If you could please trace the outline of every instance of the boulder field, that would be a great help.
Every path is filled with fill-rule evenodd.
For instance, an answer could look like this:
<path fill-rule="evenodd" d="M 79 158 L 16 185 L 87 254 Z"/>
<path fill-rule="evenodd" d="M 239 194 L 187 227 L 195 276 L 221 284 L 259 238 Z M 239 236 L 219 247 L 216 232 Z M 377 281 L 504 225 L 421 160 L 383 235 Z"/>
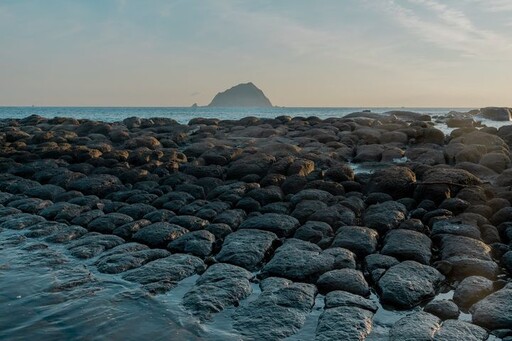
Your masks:
<path fill-rule="evenodd" d="M 316 325 L 308 340 L 345 340 L 376 339 L 375 328 L 392 340 L 486 340 L 491 334 L 504 340 L 512 340 L 512 171 L 510 155 L 512 125 L 498 129 L 455 121 L 450 124 L 458 126 L 447 136 L 424 115 L 397 112 L 386 115 L 355 113 L 347 117 L 326 119 L 282 116 L 272 119 L 248 117 L 236 121 L 195 117 L 185 126 L 167 118 L 142 119 L 134 117 L 111 123 L 60 117 L 49 119 L 37 116 L 0 120 L 0 239 L 4 231 L 39 240 L 46 245 L 58 244 L 75 259 L 89 259 L 96 270 L 135 283 L 152 295 L 171 294 L 180 281 L 195 275 L 196 283 L 182 296 L 182 307 L 199 323 L 210 323 L 220 315 L 229 321 L 234 334 L 248 340 L 278 340 L 300 333 L 305 325 Z M 388 326 L 373 322 L 379 311 L 399 310 L 405 316 Z M 488 110 L 487 116 L 498 115 Z"/>

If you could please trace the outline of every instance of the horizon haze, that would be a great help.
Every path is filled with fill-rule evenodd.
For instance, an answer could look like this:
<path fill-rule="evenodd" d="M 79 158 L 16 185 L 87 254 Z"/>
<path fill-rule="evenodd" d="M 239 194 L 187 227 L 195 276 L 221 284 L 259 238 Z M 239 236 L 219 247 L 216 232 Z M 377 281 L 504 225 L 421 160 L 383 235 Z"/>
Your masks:
<path fill-rule="evenodd" d="M 0 6 L 0 106 L 174 106 L 207 105 L 216 94 L 240 83 L 254 82 L 276 106 L 299 107 L 461 107 L 512 106 L 511 82 L 512 76 L 512 1 L 506 0 L 325 0 L 314 3 L 305 0 L 257 1 L 220 0 L 207 2 L 192 0 L 138 2 L 129 0 L 81 1 L 50 0 L 1 1 Z"/>

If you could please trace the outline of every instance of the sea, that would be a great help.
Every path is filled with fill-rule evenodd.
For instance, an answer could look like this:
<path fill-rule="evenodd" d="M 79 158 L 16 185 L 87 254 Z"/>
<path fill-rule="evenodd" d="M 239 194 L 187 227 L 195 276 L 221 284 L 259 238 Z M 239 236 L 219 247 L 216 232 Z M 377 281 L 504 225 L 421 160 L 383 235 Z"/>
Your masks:
<path fill-rule="evenodd" d="M 64 246 L 44 243 L 43 239 L 25 237 L 23 231 L 0 230 L 0 340 L 203 340 L 241 340 L 233 331 L 231 316 L 235 308 L 230 308 L 216 315 L 212 321 L 200 323 L 187 313 L 180 304 L 182 297 L 194 284 L 198 276 L 188 277 L 167 294 L 151 296 L 142 291 L 137 285 L 123 280 L 120 276 L 99 273 L 94 264 L 98 259 L 76 260 Z M 49 118 L 58 117 L 69 117 L 112 122 L 135 116 L 144 118 L 167 117 L 184 124 L 197 117 L 235 120 L 248 116 L 271 118 L 283 115 L 321 118 L 342 117 L 350 113 L 366 110 L 377 113 L 393 110 L 413 111 L 434 116 L 442 116 L 452 111 L 467 112 L 473 108 L 356 108 L 288 108 L 278 107 L 262 109 L 248 108 L 123 107 L 0 107 L 0 119 L 23 118 L 34 114 Z M 373 293 L 371 298 L 380 308 L 374 319 L 374 330 L 368 340 L 383 340 L 394 322 L 412 311 L 404 312 L 389 310 L 379 304 L 377 296 Z M 286 340 L 293 341 L 313 339 L 318 318 L 322 311 L 323 297 L 319 295 L 312 313 L 308 317 L 302 329 Z M 258 286 L 254 283 L 252 295 L 240 304 L 244 305 L 256 299 L 260 292 Z M 452 298 L 453 292 L 440 294 L 436 299 Z M 499 127 L 504 122 L 483 122 L 489 125 Z M 445 125 L 437 123 L 445 132 L 449 132 Z M 461 319 L 470 320 L 470 315 L 461 315 Z"/>
<path fill-rule="evenodd" d="M 249 116 L 264 118 L 274 118 L 282 115 L 306 117 L 315 116 L 323 119 L 331 117 L 342 117 L 350 113 L 366 110 L 377 113 L 381 113 L 394 110 L 410 111 L 432 115 L 443 115 L 451 111 L 466 112 L 474 108 L 439 108 L 383 107 L 288 107 L 254 108 L 229 108 L 195 107 L 29 107 L 5 107 L 0 107 L 0 118 L 23 118 L 34 114 L 49 118 L 58 117 L 69 117 L 79 119 L 86 119 L 109 122 L 121 121 L 126 118 L 131 117 L 151 118 L 156 117 L 171 118 L 182 124 L 187 124 L 191 119 L 199 117 L 206 118 L 216 118 L 228 120 L 235 120 Z"/>

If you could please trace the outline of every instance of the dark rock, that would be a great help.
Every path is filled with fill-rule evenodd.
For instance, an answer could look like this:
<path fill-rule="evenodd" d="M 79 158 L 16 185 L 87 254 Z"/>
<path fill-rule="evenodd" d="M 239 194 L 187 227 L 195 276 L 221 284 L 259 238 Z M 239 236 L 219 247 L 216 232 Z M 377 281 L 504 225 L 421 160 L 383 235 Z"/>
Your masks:
<path fill-rule="evenodd" d="M 352 269 L 339 269 L 337 270 L 333 270 L 326 272 L 320 276 L 316 284 L 320 293 L 325 295 L 326 293 L 337 290 L 340 290 L 366 297 L 369 296 L 370 292 L 368 285 L 362 273 L 359 271 Z"/>
<path fill-rule="evenodd" d="M 400 319 L 394 324 L 389 333 L 389 340 L 395 341 L 410 340 L 435 340 L 435 332 L 441 328 L 441 321 L 438 317 L 426 312 L 415 312 Z"/>
<path fill-rule="evenodd" d="M 190 231 L 196 231 L 204 229 L 209 223 L 209 222 L 203 219 L 194 216 L 184 215 L 179 215 L 181 216 L 177 216 L 170 218 L 169 223 L 181 226 L 185 228 Z"/>
<path fill-rule="evenodd" d="M 236 209 L 234 210 L 227 210 L 217 215 L 215 219 L 214 218 L 213 223 L 218 224 L 224 224 L 228 225 L 231 229 L 235 229 L 239 227 L 240 224 L 244 221 L 246 217 L 246 213 L 242 210 Z"/>
<path fill-rule="evenodd" d="M 154 249 L 155 250 L 150 249 L 145 245 L 134 243 L 126 243 L 115 247 L 104 253 L 95 263 L 99 271 L 103 273 L 115 274 L 139 267 L 153 260 L 166 257 L 170 255 L 170 253 L 164 250 Z"/>
<path fill-rule="evenodd" d="M 316 290 L 315 285 L 300 283 L 294 283 L 290 281 L 278 278 L 267 278 L 261 284 L 262 292 L 257 299 L 244 306 L 237 310 L 233 316 L 234 321 L 233 326 L 242 336 L 251 339 L 259 339 L 276 340 L 285 338 L 294 334 L 302 327 L 315 302 Z"/>
<path fill-rule="evenodd" d="M 322 252 L 321 248 L 314 244 L 295 239 L 287 239 L 282 247 L 277 249 L 272 259 L 266 264 L 262 270 L 262 277 L 278 276 L 290 279 L 295 281 L 310 282 L 316 282 L 319 276 L 330 270 L 345 268 L 355 268 L 355 255 L 351 252 L 347 250 L 339 248 L 328 249 Z"/>
<path fill-rule="evenodd" d="M 316 330 L 315 341 L 342 340 L 363 340 L 369 335 L 372 330 L 373 325 L 372 321 L 374 313 L 366 308 L 361 308 L 356 304 L 350 304 L 348 305 L 343 305 L 330 308 L 326 308 L 319 318 Z"/>
<path fill-rule="evenodd" d="M 211 107 L 272 107 L 271 103 L 261 90 L 256 87 L 252 82 L 239 84 L 227 90 L 216 95 L 208 106 Z"/>
<path fill-rule="evenodd" d="M 442 320 L 457 319 L 460 313 L 458 306 L 452 301 L 448 300 L 434 300 L 426 305 L 424 309 L 425 312 L 429 313 L 438 317 Z"/>
<path fill-rule="evenodd" d="M 432 237 L 445 234 L 449 234 L 463 236 L 479 240 L 481 236 L 480 237 L 480 232 L 479 227 L 467 224 L 463 224 L 461 221 L 453 220 L 445 220 L 443 221 L 439 221 L 433 224 L 431 235 Z"/>
<path fill-rule="evenodd" d="M 341 226 L 338 230 L 331 246 L 332 247 L 339 247 L 347 249 L 355 253 L 357 256 L 362 258 L 375 252 L 378 244 L 378 233 L 374 230 L 365 227 L 357 226 Z"/>
<path fill-rule="evenodd" d="M 488 296 L 471 307 L 472 318 L 472 322 L 478 325 L 491 330 L 498 329 L 506 329 L 512 327 L 512 285 L 509 284 L 502 289 Z"/>
<path fill-rule="evenodd" d="M 148 220 L 152 222 L 152 223 L 161 222 L 169 222 L 170 219 L 175 216 L 175 213 L 171 211 L 164 209 L 159 209 L 146 214 L 143 218 Z"/>
<path fill-rule="evenodd" d="M 137 220 L 141 219 L 148 214 L 156 210 L 157 209 L 152 206 L 147 204 L 139 203 L 135 203 L 137 204 L 133 204 L 126 206 L 125 206 L 118 210 L 117 213 L 119 213 L 124 214 L 129 216 L 135 220 Z"/>
<path fill-rule="evenodd" d="M 484 329 L 468 322 L 456 320 L 448 320 L 443 323 L 441 327 L 436 333 L 434 339 L 440 341 L 463 340 L 467 340 L 482 341 L 487 340 L 488 336 L 488 332 Z"/>
<path fill-rule="evenodd" d="M 384 239 L 384 245 L 381 251 L 382 254 L 395 257 L 399 260 L 413 260 L 426 265 L 430 265 L 430 260 L 432 256 L 431 248 L 432 244 L 431 240 L 425 235 L 416 231 L 397 229 L 389 232 Z"/>
<path fill-rule="evenodd" d="M 79 258 L 90 258 L 94 257 L 104 251 L 124 243 L 123 239 L 117 236 L 100 234 L 100 233 L 93 232 L 87 234 L 80 238 L 72 241 L 69 243 L 68 248 L 73 256 Z"/>
<path fill-rule="evenodd" d="M 21 230 L 36 224 L 42 222 L 46 221 L 46 219 L 39 216 L 26 213 L 18 213 L 16 214 L 10 215 L 0 218 L 0 229 Z"/>
<path fill-rule="evenodd" d="M 368 194 L 365 200 L 365 204 L 369 206 L 372 205 L 389 201 L 393 201 L 393 197 L 387 193 L 375 192 L 373 193 Z"/>
<path fill-rule="evenodd" d="M 383 303 L 388 304 L 401 309 L 409 309 L 434 296 L 440 284 L 444 279 L 444 276 L 435 269 L 429 266 L 423 265 L 414 261 L 406 261 L 391 267 L 378 281 L 378 287 L 381 293 L 380 299 Z"/>
<path fill-rule="evenodd" d="M 107 213 L 109 214 L 99 216 L 90 222 L 87 227 L 91 231 L 93 231 L 107 234 L 111 234 L 116 228 L 133 221 L 133 218 L 127 215 L 119 213 Z"/>
<path fill-rule="evenodd" d="M 125 280 L 142 284 L 147 291 L 157 294 L 165 292 L 173 288 L 182 280 L 204 270 L 205 266 L 203 262 L 200 258 L 190 255 L 178 254 L 174 254 L 167 257 L 158 259 L 150 262 L 138 268 L 127 271 L 122 276 Z"/>
<path fill-rule="evenodd" d="M 255 229 L 267 231 L 275 233 L 278 237 L 286 237 L 292 235 L 299 226 L 300 224 L 298 220 L 292 217 L 287 215 L 271 213 L 267 213 L 260 216 L 255 217 L 247 219 L 241 225 L 240 223 L 239 229 Z"/>
<path fill-rule="evenodd" d="M 392 201 L 382 203 L 370 206 L 365 212 L 363 217 L 363 221 L 364 225 L 368 227 L 376 230 L 381 235 L 385 234 L 389 230 L 398 227 L 401 222 L 405 220 L 407 212 L 405 206 L 399 203 Z"/>
<path fill-rule="evenodd" d="M 482 118 L 484 118 L 495 121 L 511 121 L 512 115 L 512 114 L 511 110 L 507 108 L 493 107 L 485 107 L 487 108 L 482 108 L 477 115 L 477 117 Z"/>
<path fill-rule="evenodd" d="M 144 227 L 137 231 L 132 237 L 133 240 L 140 243 L 145 244 L 153 248 L 166 248 L 167 244 L 176 239 L 189 232 L 188 230 L 180 226 L 163 222 L 155 223 Z"/>
<path fill-rule="evenodd" d="M 370 181 L 366 187 L 366 192 L 368 193 L 381 192 L 389 194 L 396 200 L 402 198 L 411 196 L 414 190 L 414 185 L 416 181 L 416 176 L 409 168 L 397 166 L 393 166 L 382 170 L 378 170 L 372 174 Z"/>
<path fill-rule="evenodd" d="M 99 217 L 104 215 L 103 211 L 102 211 L 98 209 L 89 211 L 82 213 L 71 220 L 71 223 L 75 225 L 85 226 L 86 228 L 90 222 Z"/>
<path fill-rule="evenodd" d="M 322 248 L 329 246 L 332 240 L 334 234 L 331 226 L 324 222 L 308 221 L 303 225 L 298 228 L 293 237 L 299 239 L 310 242 L 316 244 Z"/>
<path fill-rule="evenodd" d="M 252 277 L 251 273 L 244 269 L 234 265 L 222 263 L 217 263 L 208 268 L 206 272 L 198 279 L 195 286 L 185 294 L 182 302 L 183 306 L 189 310 L 197 317 L 201 320 L 207 320 L 211 318 L 213 314 L 217 313 L 231 306 L 237 306 L 241 300 L 249 296 L 252 291 L 251 285 L 249 281 Z"/>
<path fill-rule="evenodd" d="M 70 182 L 67 188 L 70 190 L 76 190 L 81 192 L 86 195 L 96 195 L 99 197 L 103 197 L 108 194 L 117 191 L 121 190 L 123 186 L 120 180 L 116 177 L 112 175 L 102 174 L 97 175 L 91 175 L 87 177 L 74 180 Z"/>
<path fill-rule="evenodd" d="M 205 229 L 213 234 L 217 240 L 222 240 L 228 235 L 233 232 L 229 225 L 220 223 L 217 224 L 209 224 Z"/>
<path fill-rule="evenodd" d="M 112 234 L 116 235 L 124 239 L 131 239 L 132 235 L 138 231 L 142 228 L 151 224 L 152 222 L 148 220 L 144 219 L 133 221 L 132 221 L 115 228 L 112 232 Z"/>
<path fill-rule="evenodd" d="M 61 203 L 56 203 L 41 210 L 38 214 L 43 217 L 50 220 L 63 221 L 72 221 L 76 217 L 80 215 L 83 210 L 81 206 L 63 202 L 59 202 Z"/>
<path fill-rule="evenodd" d="M 277 236 L 273 233 L 259 230 L 239 230 L 227 236 L 219 253 L 216 258 L 219 262 L 228 263 L 243 267 L 251 271 L 258 269 L 272 250 L 274 244 L 277 240 Z"/>
<path fill-rule="evenodd" d="M 332 291 L 327 293 L 325 297 L 325 309 L 328 309 L 338 307 L 354 307 L 359 308 L 370 311 L 374 313 L 378 311 L 378 305 L 371 300 L 355 294 L 344 291 Z"/>
<path fill-rule="evenodd" d="M 193 231 L 179 237 L 173 241 L 168 244 L 167 247 L 171 252 L 176 253 L 185 253 L 194 255 L 200 257 L 205 257 L 211 254 L 213 250 L 213 246 L 215 242 L 215 236 L 211 233 L 204 230 L 198 231 Z"/>
<path fill-rule="evenodd" d="M 492 281 L 484 277 L 476 276 L 470 276 L 462 280 L 456 288 L 454 292 L 453 299 L 456 304 L 464 311 L 468 311 L 471 306 L 487 296 L 493 292 L 494 292 L 493 283 Z"/>

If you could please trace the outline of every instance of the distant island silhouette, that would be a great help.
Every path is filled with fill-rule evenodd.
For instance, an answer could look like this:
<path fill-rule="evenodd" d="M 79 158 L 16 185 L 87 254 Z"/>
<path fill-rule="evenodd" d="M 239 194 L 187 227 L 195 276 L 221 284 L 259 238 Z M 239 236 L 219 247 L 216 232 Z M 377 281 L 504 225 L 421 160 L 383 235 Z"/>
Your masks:
<path fill-rule="evenodd" d="M 209 107 L 272 107 L 272 104 L 262 91 L 251 82 L 239 84 L 216 95 L 208 106 Z"/>

